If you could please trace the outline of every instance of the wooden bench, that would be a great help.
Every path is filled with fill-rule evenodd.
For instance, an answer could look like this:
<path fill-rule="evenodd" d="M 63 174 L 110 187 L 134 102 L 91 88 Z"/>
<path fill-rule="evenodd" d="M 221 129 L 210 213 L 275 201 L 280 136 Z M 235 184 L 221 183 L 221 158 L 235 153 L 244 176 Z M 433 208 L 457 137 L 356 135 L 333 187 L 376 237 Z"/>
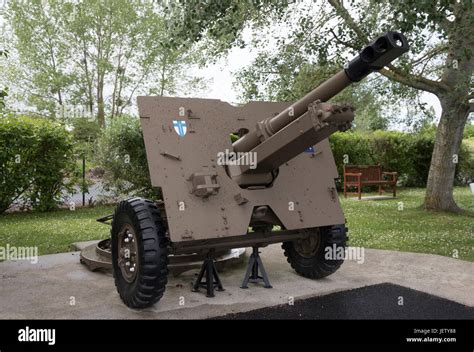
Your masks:
<path fill-rule="evenodd" d="M 344 165 L 344 197 L 347 198 L 347 189 L 350 187 L 356 187 L 359 201 L 361 198 L 362 186 L 375 185 L 379 187 L 379 194 L 382 194 L 382 187 L 386 185 L 391 186 L 393 190 L 393 197 L 396 197 L 397 172 L 382 172 L 382 169 L 380 165 Z"/>

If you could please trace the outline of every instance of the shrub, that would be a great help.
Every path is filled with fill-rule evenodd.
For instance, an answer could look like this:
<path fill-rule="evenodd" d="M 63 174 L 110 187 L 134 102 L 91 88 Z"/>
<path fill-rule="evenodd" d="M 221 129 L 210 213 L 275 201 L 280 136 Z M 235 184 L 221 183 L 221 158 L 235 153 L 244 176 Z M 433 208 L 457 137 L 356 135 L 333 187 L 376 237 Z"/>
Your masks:
<path fill-rule="evenodd" d="M 415 187 L 425 187 L 428 175 L 435 138 L 435 132 L 431 130 L 415 134 L 392 131 L 377 131 L 370 133 L 358 133 L 354 132 L 336 133 L 330 137 L 330 141 L 339 174 L 343 176 L 344 155 L 349 164 L 369 165 L 380 164 L 385 171 L 398 171 L 400 183 L 404 186 Z M 456 169 L 456 176 L 455 180 L 457 184 L 465 184 L 474 176 L 474 162 L 473 153 L 469 151 L 467 144 L 463 143 L 459 157 L 459 163 Z"/>
<path fill-rule="evenodd" d="M 345 158 L 349 164 L 372 165 L 380 163 L 385 171 L 398 171 L 400 183 L 404 186 L 417 187 L 425 187 L 427 180 L 435 138 L 435 130 L 430 129 L 420 133 L 406 133 L 394 131 L 376 131 L 369 133 L 352 132 L 338 133 L 333 134 L 329 139 L 336 163 L 339 175 L 343 175 L 343 166 Z M 109 189 L 113 189 L 118 193 L 136 195 L 152 199 L 161 196 L 151 186 L 143 138 L 138 117 L 123 116 L 115 119 L 99 138 L 99 163 L 105 170 L 105 184 Z M 473 153 L 469 151 L 464 142 L 461 149 L 458 166 L 456 172 L 456 183 L 465 184 L 474 176 L 474 166 Z"/>
<path fill-rule="evenodd" d="M 465 139 L 474 138 L 474 124 L 470 123 L 466 123 L 464 130 L 464 134 L 463 135 Z"/>
<path fill-rule="evenodd" d="M 397 171 L 402 177 L 410 174 L 411 168 L 411 159 L 407 157 L 410 153 L 411 140 L 410 136 L 401 132 L 391 131 L 392 132 L 384 131 L 375 131 L 368 136 L 368 141 L 372 152 L 374 163 L 381 164 L 384 170 L 391 171 Z"/>
<path fill-rule="evenodd" d="M 404 170 L 404 180 L 403 185 L 411 187 L 426 186 L 426 183 L 428 176 L 435 139 L 435 135 L 434 131 L 432 133 L 412 134 L 407 136 L 408 141 L 407 158 L 410 167 Z"/>
<path fill-rule="evenodd" d="M 77 118 L 72 121 L 74 139 L 76 142 L 80 142 L 91 143 L 95 142 L 98 137 L 100 133 L 100 127 L 97 122 L 86 118 Z"/>
<path fill-rule="evenodd" d="M 158 195 L 156 191 L 152 189 L 149 173 L 144 142 L 139 119 L 135 117 L 123 115 L 114 119 L 111 123 L 102 133 L 99 139 L 98 150 L 99 148 L 99 158 L 98 163 L 105 169 L 104 180 L 104 185 L 107 189 L 112 190 L 119 194 L 135 195 L 147 198 L 155 199 Z"/>
<path fill-rule="evenodd" d="M 0 118 L 0 162 L 2 169 L 0 177 L 2 185 L 0 192 L 0 214 L 8 209 L 15 201 L 20 200 L 41 211 L 49 210 L 56 207 L 60 200 L 62 191 L 72 187 L 72 176 L 74 172 L 73 144 L 71 135 L 63 126 L 45 119 L 36 119 L 25 117 Z"/>
<path fill-rule="evenodd" d="M 369 142 L 367 138 L 361 138 L 367 134 L 351 132 L 347 132 L 343 133 L 336 133 L 331 136 L 329 140 L 339 174 L 343 175 L 343 167 L 344 163 L 358 165 L 373 164 L 374 162 Z"/>
<path fill-rule="evenodd" d="M 474 181 L 474 137 L 463 140 L 459 156 L 459 162 L 458 166 L 456 170 L 456 184 L 461 185 L 468 184 Z"/>
<path fill-rule="evenodd" d="M 99 136 L 101 132 L 101 129 L 97 122 L 97 121 L 84 118 L 73 118 L 71 124 L 75 145 L 75 150 L 82 164 L 82 158 L 85 157 L 87 164 L 87 168 L 93 167 L 90 162 L 95 160 L 96 144 Z M 83 190 L 87 192 L 87 185 L 82 185 Z"/>

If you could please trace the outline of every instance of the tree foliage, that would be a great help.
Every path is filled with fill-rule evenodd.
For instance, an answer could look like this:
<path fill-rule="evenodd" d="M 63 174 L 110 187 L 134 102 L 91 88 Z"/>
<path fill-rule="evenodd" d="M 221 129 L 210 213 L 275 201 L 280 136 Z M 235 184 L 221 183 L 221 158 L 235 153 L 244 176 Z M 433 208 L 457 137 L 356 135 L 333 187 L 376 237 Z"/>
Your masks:
<path fill-rule="evenodd" d="M 162 94 L 173 93 L 180 87 L 201 87 L 203 82 L 182 73 L 193 64 L 195 54 L 190 47 L 181 47 L 179 51 L 169 44 L 169 35 L 163 6 L 160 2 L 115 0 L 98 1 L 90 0 L 75 2 L 60 0 L 35 0 L 28 2 L 14 0 L 9 2 L 6 17 L 12 30 L 14 45 L 21 63 L 18 73 L 16 90 L 28 98 L 28 103 L 43 113 L 66 118 L 75 113 L 70 110 L 83 106 L 82 116 L 96 116 L 100 125 L 104 127 L 106 116 L 112 118 L 124 113 L 133 103 L 133 99 L 138 93 L 146 94 L 152 93 Z"/>
<path fill-rule="evenodd" d="M 235 86 L 241 91 L 240 99 L 244 101 L 255 100 L 288 101 L 296 101 L 319 85 L 325 80 L 339 71 L 340 67 L 328 65 L 321 66 L 316 63 L 308 62 L 305 57 L 294 57 L 298 54 L 290 50 L 287 57 L 280 55 L 273 55 L 268 52 L 263 53 L 256 58 L 252 64 L 237 73 Z M 357 109 L 354 125 L 357 130 L 366 131 L 388 128 L 390 120 L 385 113 L 384 105 L 378 95 L 373 94 L 373 87 L 363 83 L 349 87 L 330 101 L 337 102 L 350 102 Z"/>
<path fill-rule="evenodd" d="M 426 209 L 455 211 L 459 210 L 453 198 L 453 185 L 456 169 L 455 157 L 459 155 L 463 131 L 467 118 L 471 95 L 470 84 L 474 69 L 474 13 L 472 0 L 451 0 L 413 0 L 392 2 L 388 0 L 340 0 L 316 1 L 278 1 L 277 7 L 272 7 L 267 1 L 247 2 L 228 1 L 225 11 L 215 3 L 219 1 L 208 0 L 192 15 L 190 7 L 184 9 L 188 11 L 184 18 L 198 16 L 199 20 L 187 23 L 193 28 L 187 32 L 205 34 L 211 31 L 218 34 L 217 42 L 226 41 L 233 46 L 241 37 L 244 26 L 259 24 L 258 19 L 264 16 L 273 21 L 271 28 L 276 35 L 278 52 L 275 57 L 280 59 L 290 47 L 296 61 L 301 55 L 309 62 L 323 66 L 328 64 L 339 66 L 378 35 L 388 30 L 401 31 L 406 35 L 411 46 L 410 52 L 398 59 L 395 63 L 381 69 L 376 79 L 389 78 L 385 85 L 378 88 L 378 92 L 391 92 L 398 102 L 404 99 L 408 106 L 413 108 L 421 91 L 432 93 L 439 99 L 443 110 L 438 127 L 427 185 L 425 204 Z M 268 27 L 268 20 L 256 32 L 257 47 L 271 38 L 265 31 Z M 216 14 L 225 15 L 226 21 L 216 18 Z M 250 91 L 256 92 L 257 86 L 250 86 Z M 373 80 L 370 85 L 379 86 Z M 250 14 L 247 18 L 242 14 Z"/>

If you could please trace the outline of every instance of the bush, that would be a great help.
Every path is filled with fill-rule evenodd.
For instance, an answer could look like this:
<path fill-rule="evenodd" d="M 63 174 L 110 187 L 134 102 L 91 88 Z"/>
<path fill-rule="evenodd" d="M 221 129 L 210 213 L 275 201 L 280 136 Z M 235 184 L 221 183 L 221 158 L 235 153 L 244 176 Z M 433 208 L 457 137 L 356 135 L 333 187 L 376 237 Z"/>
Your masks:
<path fill-rule="evenodd" d="M 330 137 L 330 141 L 339 174 L 343 175 L 344 156 L 348 164 L 370 165 L 381 164 L 383 169 L 387 171 L 398 171 L 400 183 L 404 186 L 415 187 L 425 187 L 428 175 L 435 138 L 434 130 L 415 134 L 392 131 L 376 131 L 371 133 L 358 133 L 354 132 L 336 133 Z M 456 184 L 466 184 L 474 174 L 474 158 L 464 142 L 459 157 L 459 163 L 456 169 Z"/>
<path fill-rule="evenodd" d="M 425 187 L 427 180 L 430 167 L 435 138 L 435 131 L 429 133 L 413 134 L 407 134 L 407 142 L 408 146 L 407 153 L 407 159 L 409 162 L 409 168 L 402 170 L 404 173 L 405 179 L 402 184 L 406 186 L 419 187 L 417 186 Z"/>
<path fill-rule="evenodd" d="M 435 129 L 414 134 L 392 131 L 377 131 L 369 133 L 349 132 L 333 134 L 329 139 L 336 163 L 339 175 L 343 175 L 343 166 L 345 158 L 349 164 L 370 165 L 381 164 L 383 169 L 387 171 L 398 171 L 401 185 L 412 187 L 425 187 L 428 175 L 435 138 Z M 105 170 L 105 186 L 119 193 L 140 196 L 153 199 L 160 196 L 158 192 L 151 187 L 143 137 L 138 117 L 123 116 L 115 119 L 99 138 L 99 163 Z M 474 174 L 474 163 L 473 152 L 468 149 L 466 143 L 463 143 L 456 172 L 456 184 L 465 184 L 471 180 Z"/>
<path fill-rule="evenodd" d="M 82 163 L 82 158 L 85 157 L 88 162 L 87 165 L 88 168 L 96 165 L 90 165 L 89 161 L 93 161 L 95 159 L 96 145 L 99 136 L 101 132 L 101 129 L 97 122 L 97 121 L 84 118 L 73 118 L 71 124 L 75 145 L 75 150 Z M 81 186 L 86 193 L 88 188 L 84 185 Z"/>
<path fill-rule="evenodd" d="M 105 169 L 104 180 L 104 184 L 107 189 L 112 190 L 119 194 L 134 195 L 154 199 L 159 196 L 156 191 L 152 188 L 149 173 L 143 136 L 138 118 L 124 115 L 114 119 L 108 127 L 104 130 L 99 138 L 98 148 L 99 150 L 99 158 L 98 163 Z"/>
<path fill-rule="evenodd" d="M 357 133 L 350 131 L 352 132 L 338 133 L 333 134 L 329 139 L 332 150 L 339 174 L 343 175 L 343 167 L 344 163 L 356 165 L 365 165 L 374 164 L 375 162 L 373 158 L 371 147 L 367 138 L 361 137 L 367 134 L 363 133 Z"/>
<path fill-rule="evenodd" d="M 468 122 L 465 126 L 463 135 L 465 139 L 474 138 L 474 124 Z"/>
<path fill-rule="evenodd" d="M 71 135 L 63 126 L 45 119 L 35 119 L 26 117 L 0 118 L 0 163 L 2 167 L 1 177 L 2 186 L 0 190 L 0 213 L 4 212 L 17 200 L 30 205 L 34 208 L 43 211 L 55 208 L 60 200 L 62 191 L 72 187 L 72 176 L 74 172 L 73 144 Z"/>
<path fill-rule="evenodd" d="M 474 182 L 474 137 L 469 137 L 471 138 L 463 140 L 461 147 L 459 158 L 459 164 L 456 170 L 456 184 L 461 185 L 470 184 L 468 183 Z"/>
<path fill-rule="evenodd" d="M 93 143 L 96 141 L 100 133 L 100 127 L 97 122 L 86 118 L 77 118 L 72 121 L 74 139 L 76 142 Z"/>

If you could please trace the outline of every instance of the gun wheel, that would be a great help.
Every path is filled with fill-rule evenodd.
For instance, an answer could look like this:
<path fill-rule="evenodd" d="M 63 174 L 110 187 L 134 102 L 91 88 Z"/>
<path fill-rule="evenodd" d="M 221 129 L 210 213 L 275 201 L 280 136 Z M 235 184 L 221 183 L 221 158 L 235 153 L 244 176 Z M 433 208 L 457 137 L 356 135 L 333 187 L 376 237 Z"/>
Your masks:
<path fill-rule="evenodd" d="M 331 227 L 324 227 L 314 230 L 318 233 L 313 233 L 308 238 L 293 241 L 285 242 L 281 245 L 288 262 L 297 273 L 305 277 L 315 279 L 323 278 L 335 272 L 343 264 L 343 259 L 333 258 L 326 258 L 326 248 L 329 248 L 337 254 L 345 250 L 346 242 L 346 229 L 344 225 L 338 225 Z"/>
<path fill-rule="evenodd" d="M 137 237 L 133 228 L 129 223 L 125 223 L 121 229 L 118 234 L 118 265 L 121 271 L 123 277 L 128 283 L 132 283 L 135 280 L 139 263 L 137 243 Z"/>
<path fill-rule="evenodd" d="M 124 303 L 131 308 L 143 308 L 151 306 L 160 300 L 164 293 L 166 287 L 168 271 L 168 243 L 163 222 L 158 209 L 153 202 L 139 198 L 133 198 L 121 202 L 117 205 L 112 223 L 111 238 L 113 272 L 116 286 L 119 294 Z"/>

